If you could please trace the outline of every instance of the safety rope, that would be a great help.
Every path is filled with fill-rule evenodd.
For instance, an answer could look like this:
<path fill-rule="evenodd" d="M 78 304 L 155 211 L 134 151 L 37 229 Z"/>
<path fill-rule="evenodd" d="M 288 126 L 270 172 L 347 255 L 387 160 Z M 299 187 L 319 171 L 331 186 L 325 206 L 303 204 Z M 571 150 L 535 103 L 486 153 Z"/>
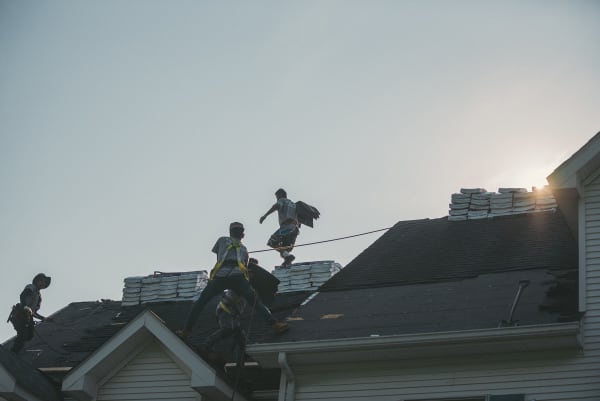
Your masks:
<path fill-rule="evenodd" d="M 251 311 L 248 328 L 247 328 L 245 336 L 243 340 L 243 344 L 239 344 L 239 354 L 236 360 L 237 365 L 235 382 L 234 387 L 232 392 L 231 401 L 234 401 L 235 396 L 238 390 L 242 372 L 245 366 L 245 346 L 247 343 L 249 338 L 253 320 L 254 318 L 255 309 L 258 297 L 258 293 L 254 292 L 254 299 Z"/>
<path fill-rule="evenodd" d="M 389 227 L 357 234 L 341 237 L 325 240 L 307 243 L 302 244 L 294 245 L 295 248 L 303 246 L 307 246 L 312 245 L 324 243 L 337 241 L 355 237 L 362 236 L 374 233 L 388 230 L 393 227 Z M 271 251 L 285 250 L 290 247 L 280 247 L 278 248 L 271 248 L 253 251 L 248 252 L 250 253 L 257 253 Z"/>

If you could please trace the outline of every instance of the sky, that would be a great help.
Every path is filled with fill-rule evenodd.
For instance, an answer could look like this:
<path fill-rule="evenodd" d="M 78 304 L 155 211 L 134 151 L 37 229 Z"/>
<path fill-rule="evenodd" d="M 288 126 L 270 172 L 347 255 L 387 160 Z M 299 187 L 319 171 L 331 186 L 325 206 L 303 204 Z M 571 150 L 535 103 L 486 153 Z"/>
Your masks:
<path fill-rule="evenodd" d="M 0 0 L 0 269 L 0 305 L 7 313 L 36 272 L 53 276 L 52 286 L 43 291 L 42 315 L 50 315 L 72 302 L 122 298 L 123 278 L 162 272 L 209 270 L 216 261 L 211 249 L 217 238 L 227 234 L 230 221 L 241 221 L 246 227 L 245 243 L 250 251 L 265 249 L 268 237 L 278 227 L 276 214 L 260 225 L 258 220 L 275 201 L 274 191 L 283 186 L 292 200 L 301 200 L 317 207 L 322 213 L 314 228 L 303 227 L 296 244 L 325 240 L 389 227 L 401 220 L 446 217 L 451 194 L 468 187 L 486 188 L 542 186 L 551 172 L 600 130 L 600 1 L 266 1 L 20 1 Z M 297 261 L 333 260 L 345 265 L 380 236 L 382 232 L 346 240 L 296 248 Z M 271 271 L 281 260 L 275 252 L 256 253 L 261 265 Z M 15 334 L 9 324 L 0 324 L 0 342 Z"/>

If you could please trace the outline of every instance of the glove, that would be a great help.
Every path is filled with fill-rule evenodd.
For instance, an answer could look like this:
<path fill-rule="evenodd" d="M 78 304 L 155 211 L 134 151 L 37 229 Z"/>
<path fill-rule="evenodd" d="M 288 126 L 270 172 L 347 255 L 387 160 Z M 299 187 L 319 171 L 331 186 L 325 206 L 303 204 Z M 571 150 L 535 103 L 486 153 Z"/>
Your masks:
<path fill-rule="evenodd" d="M 33 312 L 31 308 L 29 306 L 25 306 L 24 309 L 25 312 L 28 318 L 32 317 L 33 316 Z"/>

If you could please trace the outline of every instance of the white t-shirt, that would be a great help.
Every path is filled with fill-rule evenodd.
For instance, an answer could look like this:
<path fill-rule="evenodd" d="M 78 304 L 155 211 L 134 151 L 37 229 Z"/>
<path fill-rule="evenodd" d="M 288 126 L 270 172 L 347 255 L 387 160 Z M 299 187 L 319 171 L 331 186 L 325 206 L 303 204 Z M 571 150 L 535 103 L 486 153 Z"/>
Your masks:
<path fill-rule="evenodd" d="M 279 198 L 276 203 L 278 212 L 279 224 L 282 225 L 286 221 L 291 219 L 293 220 L 297 220 L 296 206 L 294 202 L 286 198 Z"/>

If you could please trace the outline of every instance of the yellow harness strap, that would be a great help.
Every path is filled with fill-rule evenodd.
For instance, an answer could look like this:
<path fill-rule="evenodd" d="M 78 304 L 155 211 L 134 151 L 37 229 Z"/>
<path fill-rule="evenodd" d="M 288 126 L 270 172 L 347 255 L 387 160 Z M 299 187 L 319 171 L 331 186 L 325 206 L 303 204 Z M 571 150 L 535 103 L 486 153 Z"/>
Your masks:
<path fill-rule="evenodd" d="M 238 266 L 241 271 L 246 279 L 249 280 L 248 272 L 244 264 L 241 260 L 241 253 L 240 248 L 241 250 L 240 244 L 233 241 L 226 249 L 223 255 L 223 259 L 231 249 L 235 248 L 236 252 L 236 257 Z M 210 274 L 211 281 L 215 276 L 218 271 L 222 266 L 224 262 L 224 258 L 223 260 L 218 260 Z"/>

